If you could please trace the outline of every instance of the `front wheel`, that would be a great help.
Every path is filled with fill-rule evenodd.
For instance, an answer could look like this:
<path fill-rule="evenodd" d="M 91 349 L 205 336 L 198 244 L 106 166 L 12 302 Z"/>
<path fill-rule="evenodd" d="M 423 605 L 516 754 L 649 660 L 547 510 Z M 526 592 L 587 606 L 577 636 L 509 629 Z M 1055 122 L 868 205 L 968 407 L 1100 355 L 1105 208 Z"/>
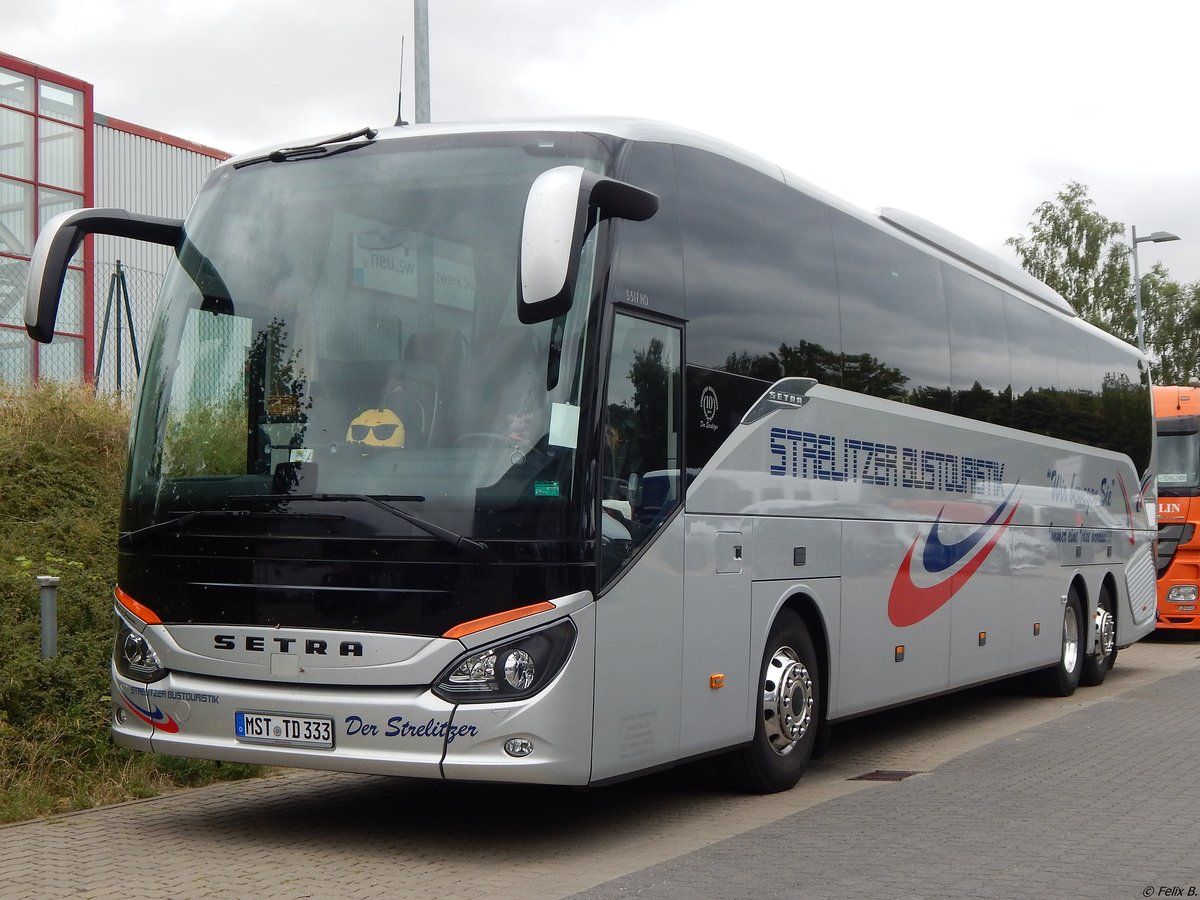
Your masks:
<path fill-rule="evenodd" d="M 1084 658 L 1080 683 L 1086 686 L 1093 686 L 1101 684 L 1115 663 L 1117 655 L 1115 610 L 1110 591 L 1106 588 L 1101 591 L 1098 601 L 1095 617 L 1096 640 L 1093 652 Z"/>
<path fill-rule="evenodd" d="M 798 615 L 790 610 L 783 610 L 771 629 L 761 664 L 754 736 L 750 744 L 734 752 L 730 760 L 731 772 L 739 788 L 758 793 L 772 793 L 790 789 L 799 780 L 814 750 L 820 723 L 820 695 L 817 656 L 808 630 Z"/>
<path fill-rule="evenodd" d="M 1061 633 L 1062 639 L 1059 662 L 1040 673 L 1040 687 L 1049 696 L 1067 697 L 1073 694 L 1080 681 L 1083 666 L 1082 613 L 1082 605 L 1076 590 L 1071 587 L 1064 608 Z"/>

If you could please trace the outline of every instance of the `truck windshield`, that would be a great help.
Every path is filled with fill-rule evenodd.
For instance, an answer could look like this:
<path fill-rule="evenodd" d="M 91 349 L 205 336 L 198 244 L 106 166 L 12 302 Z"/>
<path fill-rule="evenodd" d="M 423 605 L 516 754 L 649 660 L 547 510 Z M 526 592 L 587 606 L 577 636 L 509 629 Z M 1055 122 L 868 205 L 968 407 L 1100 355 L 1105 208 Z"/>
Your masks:
<path fill-rule="evenodd" d="M 239 516 L 281 513 L 352 532 L 428 538 L 438 530 L 465 537 L 564 538 L 565 511 L 577 501 L 575 460 L 593 244 L 587 245 L 573 310 L 558 320 L 531 326 L 516 321 L 517 264 L 525 197 L 536 175 L 553 166 L 576 165 L 604 172 L 605 149 L 587 135 L 472 135 L 380 141 L 322 159 L 300 159 L 224 168 L 206 186 L 185 226 L 185 238 L 163 288 L 135 424 L 123 533 L 151 535 L 189 527 L 233 527 Z"/>
<path fill-rule="evenodd" d="M 1159 494 L 1163 496 L 1195 496 L 1200 493 L 1200 433 L 1159 433 L 1157 450 L 1158 472 L 1157 481 Z"/>

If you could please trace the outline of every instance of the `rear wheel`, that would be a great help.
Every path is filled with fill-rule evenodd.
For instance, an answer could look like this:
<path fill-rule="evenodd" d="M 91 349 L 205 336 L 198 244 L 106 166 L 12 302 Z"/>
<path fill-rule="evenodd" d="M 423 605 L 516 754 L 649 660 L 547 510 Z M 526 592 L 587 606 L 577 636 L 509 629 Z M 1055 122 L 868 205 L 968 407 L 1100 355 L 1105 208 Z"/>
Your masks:
<path fill-rule="evenodd" d="M 790 610 L 783 610 L 771 629 L 760 670 L 755 729 L 752 742 L 730 755 L 731 771 L 737 784 L 745 790 L 760 793 L 771 793 L 789 789 L 798 781 L 812 755 L 820 724 L 819 675 L 815 650 L 807 629 L 800 617 Z"/>
<path fill-rule="evenodd" d="M 1082 605 L 1076 589 L 1071 587 L 1064 608 L 1061 632 L 1062 640 L 1059 662 L 1040 673 L 1040 686 L 1047 695 L 1065 697 L 1073 694 L 1080 681 L 1083 666 L 1082 619 Z"/>
<path fill-rule="evenodd" d="M 1103 588 L 1099 596 L 1095 616 L 1096 641 L 1093 652 L 1084 658 L 1080 683 L 1087 686 L 1093 686 L 1101 684 L 1113 666 L 1117 657 L 1115 607 L 1108 588 Z"/>

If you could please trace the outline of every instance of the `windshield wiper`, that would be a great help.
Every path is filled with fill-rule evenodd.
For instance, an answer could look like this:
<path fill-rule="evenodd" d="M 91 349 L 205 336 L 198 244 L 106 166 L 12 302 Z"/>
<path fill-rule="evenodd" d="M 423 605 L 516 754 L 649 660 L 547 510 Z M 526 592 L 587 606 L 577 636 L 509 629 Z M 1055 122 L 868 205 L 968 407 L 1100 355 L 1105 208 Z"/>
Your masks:
<path fill-rule="evenodd" d="M 188 523 L 198 518 L 239 518 L 253 516 L 284 516 L 317 519 L 344 520 L 344 516 L 320 514 L 297 514 L 288 512 L 262 511 L 235 509 L 182 511 L 173 518 L 134 530 L 120 534 L 118 540 L 118 546 L 125 549 L 133 547 L 155 534 L 171 530 L 178 530 Z"/>
<path fill-rule="evenodd" d="M 398 517 L 473 558 L 482 558 L 487 552 L 487 545 L 391 506 L 387 501 L 423 501 L 425 497 L 405 495 L 319 494 L 292 494 L 276 497 L 269 495 L 249 495 L 242 497 L 230 497 L 229 500 L 263 500 L 279 502 L 307 501 L 324 502 L 348 501 L 365 502 Z M 298 513 L 282 510 L 217 509 L 213 510 L 191 510 L 164 521 L 119 535 L 118 545 L 127 550 L 155 534 L 173 529 L 177 530 L 196 518 L 227 518 L 255 516 L 273 516 L 312 519 L 344 519 L 344 516 L 309 513 Z"/>
<path fill-rule="evenodd" d="M 370 145 L 378 133 L 377 129 L 365 127 L 349 133 L 322 138 L 312 143 L 276 149 L 266 154 L 246 159 L 234 164 L 234 168 L 238 169 L 266 161 L 281 162 L 333 155 Z M 357 143 L 347 143 L 361 137 L 367 140 Z M 332 148 L 329 145 L 340 145 Z"/>
<path fill-rule="evenodd" d="M 487 545 L 391 506 L 387 501 L 423 501 L 424 497 L 401 495 L 332 494 L 320 493 L 303 495 L 292 494 L 285 497 L 289 501 L 353 501 L 364 502 L 398 517 L 473 558 L 482 558 L 487 552 Z"/>

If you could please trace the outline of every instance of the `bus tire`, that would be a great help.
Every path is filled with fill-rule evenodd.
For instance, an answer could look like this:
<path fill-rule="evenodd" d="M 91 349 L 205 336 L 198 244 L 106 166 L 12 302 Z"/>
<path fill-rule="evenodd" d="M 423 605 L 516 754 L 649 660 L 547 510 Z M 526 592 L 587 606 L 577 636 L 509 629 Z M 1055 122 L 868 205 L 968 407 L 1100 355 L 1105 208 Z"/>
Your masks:
<path fill-rule="evenodd" d="M 1064 608 L 1062 627 L 1060 631 L 1062 643 L 1058 662 L 1040 672 L 1039 688 L 1048 696 L 1065 697 L 1073 694 L 1080 681 L 1083 665 L 1083 649 L 1082 606 L 1076 589 L 1071 587 Z"/>
<path fill-rule="evenodd" d="M 1113 666 L 1117 657 L 1115 607 L 1109 589 L 1105 587 L 1101 590 L 1098 600 L 1095 618 L 1096 641 L 1094 650 L 1083 659 L 1080 683 L 1086 686 L 1095 686 L 1102 683 Z"/>
<path fill-rule="evenodd" d="M 760 669 L 755 710 L 755 728 L 752 742 L 731 754 L 730 768 L 735 782 L 740 789 L 756 793 L 772 793 L 791 789 L 800 778 L 814 750 L 821 720 L 819 674 L 817 656 L 808 630 L 798 615 L 790 610 L 782 610 L 771 628 Z"/>

